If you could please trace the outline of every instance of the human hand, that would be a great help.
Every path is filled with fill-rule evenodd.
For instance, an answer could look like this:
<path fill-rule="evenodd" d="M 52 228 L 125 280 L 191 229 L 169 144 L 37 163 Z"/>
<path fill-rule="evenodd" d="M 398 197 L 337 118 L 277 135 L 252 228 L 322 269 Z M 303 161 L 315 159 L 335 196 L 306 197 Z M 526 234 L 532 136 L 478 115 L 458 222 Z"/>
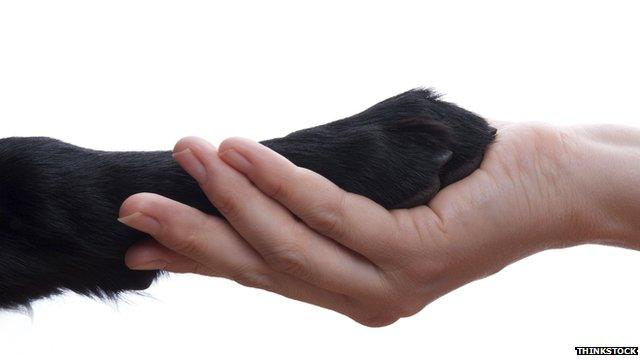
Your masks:
<path fill-rule="evenodd" d="M 500 125 L 496 142 L 488 151 L 480 168 L 468 177 L 443 189 L 427 206 L 389 211 L 368 199 L 342 190 L 316 173 L 297 167 L 276 153 L 254 142 L 235 138 L 224 141 L 218 149 L 198 138 L 185 138 L 175 146 L 174 155 L 179 164 L 197 180 L 211 201 L 225 217 L 226 221 L 155 194 L 136 194 L 125 201 L 120 212 L 122 222 L 150 235 L 155 239 L 134 245 L 127 253 L 126 264 L 133 269 L 157 269 L 225 277 L 245 285 L 264 289 L 340 312 L 367 326 L 382 326 L 416 313 L 431 301 L 462 285 L 496 272 L 512 262 L 543 249 L 573 245 L 589 237 L 590 219 L 584 210 L 593 205 L 575 189 L 580 169 L 571 160 L 576 146 L 567 132 L 545 125 Z"/>

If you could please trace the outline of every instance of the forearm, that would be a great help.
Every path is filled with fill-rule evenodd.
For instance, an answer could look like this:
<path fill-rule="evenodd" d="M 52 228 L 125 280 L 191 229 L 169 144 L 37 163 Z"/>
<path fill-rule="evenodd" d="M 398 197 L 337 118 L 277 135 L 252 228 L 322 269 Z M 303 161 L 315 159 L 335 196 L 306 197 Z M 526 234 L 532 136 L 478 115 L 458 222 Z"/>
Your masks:
<path fill-rule="evenodd" d="M 573 138 L 576 151 L 572 152 L 578 172 L 574 180 L 578 190 L 587 199 L 583 211 L 587 231 L 583 235 L 582 243 L 595 243 L 619 246 L 636 249 L 640 249 L 640 130 L 635 128 L 615 125 L 594 125 L 571 128 L 569 132 Z"/>

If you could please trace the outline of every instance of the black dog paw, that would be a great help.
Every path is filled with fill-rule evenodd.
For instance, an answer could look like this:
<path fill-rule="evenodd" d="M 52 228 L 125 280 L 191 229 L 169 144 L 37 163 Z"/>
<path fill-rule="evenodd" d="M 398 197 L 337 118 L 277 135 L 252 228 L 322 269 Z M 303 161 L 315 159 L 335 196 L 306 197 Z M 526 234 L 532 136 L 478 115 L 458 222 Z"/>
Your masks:
<path fill-rule="evenodd" d="M 130 195 L 141 192 L 157 193 L 192 206 L 210 214 L 219 215 L 198 187 L 197 183 L 176 164 L 169 152 L 104 152 L 81 148 L 48 138 L 9 138 L 0 140 L 0 308 L 16 307 L 67 289 L 83 294 L 110 298 L 125 290 L 139 290 L 147 288 L 159 273 L 155 271 L 132 271 L 123 264 L 124 254 L 131 244 L 148 237 L 115 221 L 120 205 Z M 295 132 L 284 137 L 262 142 L 295 163 L 323 175 L 345 190 L 368 197 L 389 209 L 426 204 L 441 188 L 466 176 L 478 167 L 486 149 L 496 133 L 482 118 L 452 104 L 441 101 L 429 90 L 412 90 L 384 101 L 354 116 L 321 126 Z"/>
<path fill-rule="evenodd" d="M 488 125 L 484 119 L 452 104 L 442 101 L 430 90 L 418 89 L 406 92 L 379 103 L 357 115 L 328 124 L 295 132 L 283 138 L 266 141 L 263 144 L 282 154 L 296 164 L 322 174 L 345 190 L 366 196 L 387 208 L 405 208 L 427 203 L 441 188 L 467 176 L 478 167 L 488 146 L 493 140 L 496 130 Z"/>

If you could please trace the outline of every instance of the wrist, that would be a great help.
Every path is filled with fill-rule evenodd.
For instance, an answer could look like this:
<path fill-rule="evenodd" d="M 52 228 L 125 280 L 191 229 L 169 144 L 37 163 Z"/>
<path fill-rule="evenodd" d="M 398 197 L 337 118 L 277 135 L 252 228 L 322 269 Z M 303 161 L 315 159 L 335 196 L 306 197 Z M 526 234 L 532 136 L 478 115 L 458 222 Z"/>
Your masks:
<path fill-rule="evenodd" d="M 575 185 L 576 195 L 581 197 L 581 228 L 577 230 L 579 244 L 589 243 L 611 245 L 640 249 L 640 185 L 640 134 L 640 130 L 629 127 L 614 125 L 594 125 L 570 128 L 566 130 L 572 140 L 571 157 L 575 171 L 571 180 Z"/>

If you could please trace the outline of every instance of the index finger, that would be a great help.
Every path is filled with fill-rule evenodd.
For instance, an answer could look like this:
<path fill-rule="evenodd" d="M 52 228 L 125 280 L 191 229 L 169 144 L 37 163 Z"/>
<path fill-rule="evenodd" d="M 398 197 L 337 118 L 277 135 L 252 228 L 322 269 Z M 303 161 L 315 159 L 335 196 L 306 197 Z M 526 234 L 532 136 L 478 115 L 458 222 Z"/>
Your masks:
<path fill-rule="evenodd" d="M 398 223 L 390 212 L 371 200 L 359 195 L 346 192 L 324 177 L 310 170 L 298 167 L 284 157 L 261 144 L 243 138 L 232 138 L 224 141 L 219 148 L 219 156 L 226 162 L 249 178 L 260 190 L 283 205 L 313 229 L 372 260 L 384 258 L 390 246 L 399 244 L 395 239 L 398 233 Z"/>

